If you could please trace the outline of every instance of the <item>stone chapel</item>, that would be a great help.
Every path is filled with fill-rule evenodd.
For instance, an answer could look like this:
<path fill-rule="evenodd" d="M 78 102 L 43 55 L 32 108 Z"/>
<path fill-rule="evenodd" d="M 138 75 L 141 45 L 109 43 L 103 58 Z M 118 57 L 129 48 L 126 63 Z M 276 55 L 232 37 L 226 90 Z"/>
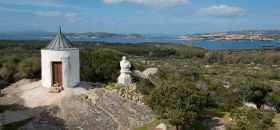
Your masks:
<path fill-rule="evenodd" d="M 55 85 L 60 86 L 64 88 L 70 88 L 75 87 L 79 82 L 80 84 L 80 68 L 79 53 L 79 49 L 74 47 L 74 46 L 67 38 L 62 32 L 60 27 L 59 33 L 56 36 L 45 48 L 41 50 L 41 55 L 42 85 L 43 87 L 50 88 Z"/>

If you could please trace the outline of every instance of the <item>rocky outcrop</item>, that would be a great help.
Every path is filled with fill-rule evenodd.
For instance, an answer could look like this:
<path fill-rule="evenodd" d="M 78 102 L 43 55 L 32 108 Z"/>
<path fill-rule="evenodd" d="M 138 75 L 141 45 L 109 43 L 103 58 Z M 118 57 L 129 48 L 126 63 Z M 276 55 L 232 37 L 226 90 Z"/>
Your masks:
<path fill-rule="evenodd" d="M 137 91 L 137 87 L 135 83 L 131 84 L 131 85 L 126 87 L 122 86 L 120 86 L 117 84 L 115 85 L 119 86 L 115 88 L 117 89 L 114 89 L 111 91 L 118 95 L 129 100 L 132 100 L 133 101 L 141 104 L 143 100 L 143 95 Z"/>
<path fill-rule="evenodd" d="M 113 92 L 97 86 L 90 86 L 93 84 L 87 84 L 83 83 L 82 87 L 79 87 L 65 90 L 61 93 L 48 95 L 48 89 L 41 89 L 41 87 L 27 91 L 22 92 L 17 98 L 23 99 L 25 103 L 22 104 L 27 106 L 24 110 L 28 112 L 30 110 L 35 109 L 28 106 L 44 106 L 43 112 L 41 112 L 37 115 L 33 115 L 34 119 L 20 129 L 26 130 L 49 129 L 53 130 L 62 129 L 79 129 L 110 130 L 128 130 L 137 128 L 141 126 L 154 120 L 155 116 L 152 110 L 148 107 L 144 105 L 128 99 L 122 97 Z M 38 99 L 46 97 L 50 98 L 52 96 L 57 96 L 52 100 L 56 100 L 53 102 L 38 104 L 39 102 L 35 103 L 35 105 L 30 105 L 31 101 L 35 101 Z M 34 84 L 38 85 L 38 83 L 34 82 L 28 85 Z M 12 112 L 15 113 L 20 111 L 18 110 Z M 35 93 L 39 93 L 40 94 L 32 95 Z M 36 99 L 31 99 L 34 97 Z M 31 96 L 27 96 L 31 94 Z"/>
<path fill-rule="evenodd" d="M 94 104 L 88 95 L 76 95 L 68 97 L 64 97 L 61 102 L 58 106 L 54 106 L 49 109 L 36 118 L 31 122 L 25 126 L 20 129 L 80 129 L 109 130 L 126 130 L 134 129 L 147 123 L 152 121 L 155 117 L 152 111 L 147 107 L 133 102 L 118 96 L 113 93 L 104 91 L 103 96 L 99 98 L 96 104 Z"/>
<path fill-rule="evenodd" d="M 118 124 L 114 119 L 113 117 L 112 117 L 92 102 L 87 95 L 81 94 L 83 95 L 80 95 L 62 98 L 60 106 L 61 112 L 59 113 L 59 117 L 63 119 L 65 122 L 67 130 L 68 129 L 93 129 L 93 128 L 97 130 L 113 130 L 118 128 Z"/>
<path fill-rule="evenodd" d="M 134 70 L 132 74 L 133 76 L 141 79 L 146 79 L 149 78 L 145 76 L 142 72 L 138 70 Z"/>
<path fill-rule="evenodd" d="M 134 76 L 141 79 L 149 79 L 149 76 L 154 74 L 159 70 L 156 68 L 148 68 L 142 72 L 138 70 L 133 71 L 132 75 L 133 73 L 133 77 Z"/>
<path fill-rule="evenodd" d="M 158 70 L 157 68 L 149 68 L 145 70 L 144 69 L 143 73 L 146 77 L 150 77 L 148 76 L 151 75 L 155 74 Z"/>
<path fill-rule="evenodd" d="M 18 129 L 21 130 L 40 130 L 38 129 L 45 130 L 60 130 L 65 129 L 65 125 L 63 120 L 62 119 L 57 117 L 58 113 L 61 110 L 56 106 L 52 106 L 54 107 L 51 107 L 47 110 L 41 113 L 41 114 L 26 125 Z"/>
<path fill-rule="evenodd" d="M 17 93 L 29 88 L 28 86 L 25 86 L 32 83 L 33 81 L 34 83 L 34 80 L 28 79 L 23 79 L 7 87 L 6 88 L 1 90 L 1 94 L 7 95 L 8 94 Z"/>
<path fill-rule="evenodd" d="M 134 129 L 143 125 L 154 120 L 155 118 L 155 116 L 151 109 L 146 106 L 142 105 L 130 100 L 126 99 L 115 94 L 111 92 L 107 92 L 105 93 L 104 93 L 97 103 L 97 106 L 99 106 L 104 109 L 103 110 L 107 112 L 118 121 L 120 126 L 123 129 L 121 130 L 128 129 Z"/>

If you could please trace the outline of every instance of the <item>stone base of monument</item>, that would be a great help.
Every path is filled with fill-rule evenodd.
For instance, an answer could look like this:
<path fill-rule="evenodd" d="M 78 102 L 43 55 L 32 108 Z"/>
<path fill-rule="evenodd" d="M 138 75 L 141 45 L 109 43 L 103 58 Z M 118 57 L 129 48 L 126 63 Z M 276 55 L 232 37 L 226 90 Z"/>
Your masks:
<path fill-rule="evenodd" d="M 61 86 L 53 86 L 49 89 L 49 93 L 60 93 L 63 89 L 63 87 Z"/>
<path fill-rule="evenodd" d="M 132 84 L 132 78 L 130 74 L 126 75 L 125 74 L 121 74 L 118 78 L 118 83 L 124 86 L 128 86 Z"/>

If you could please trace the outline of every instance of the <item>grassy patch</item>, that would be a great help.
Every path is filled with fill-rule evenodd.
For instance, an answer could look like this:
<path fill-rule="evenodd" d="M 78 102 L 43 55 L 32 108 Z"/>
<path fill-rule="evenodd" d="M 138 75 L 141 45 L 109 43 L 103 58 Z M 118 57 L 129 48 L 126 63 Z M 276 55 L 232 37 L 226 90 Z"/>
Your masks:
<path fill-rule="evenodd" d="M 163 120 L 156 120 L 154 121 L 149 123 L 144 125 L 144 126 L 138 128 L 135 130 L 152 130 L 158 126 L 162 121 Z"/>
<path fill-rule="evenodd" d="M 227 112 L 221 109 L 215 108 L 209 108 L 207 109 L 203 112 L 200 114 L 204 117 L 216 117 L 223 118 L 227 115 L 229 115 L 229 112 Z"/>
<path fill-rule="evenodd" d="M 222 109 L 216 108 L 209 108 L 207 109 L 203 112 L 201 114 L 202 117 L 215 117 L 222 118 L 225 123 L 225 124 L 229 123 L 231 119 L 230 117 L 230 113 Z"/>
<path fill-rule="evenodd" d="M 110 82 L 110 84 L 109 82 L 105 88 L 106 89 L 112 91 L 114 89 L 120 89 L 122 87 L 120 86 L 116 83 L 114 83 Z"/>

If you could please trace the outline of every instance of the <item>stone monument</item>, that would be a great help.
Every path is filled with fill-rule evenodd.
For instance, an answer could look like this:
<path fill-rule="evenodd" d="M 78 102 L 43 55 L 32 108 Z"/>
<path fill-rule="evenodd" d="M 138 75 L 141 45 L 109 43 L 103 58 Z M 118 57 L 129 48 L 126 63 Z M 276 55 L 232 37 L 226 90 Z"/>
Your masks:
<path fill-rule="evenodd" d="M 131 65 L 130 63 L 125 56 L 123 56 L 122 61 L 120 63 L 121 70 L 120 71 L 121 74 L 120 75 L 118 78 L 118 83 L 124 86 L 128 86 L 132 84 L 132 78 L 130 74 L 131 74 L 130 67 L 131 69 Z"/>

